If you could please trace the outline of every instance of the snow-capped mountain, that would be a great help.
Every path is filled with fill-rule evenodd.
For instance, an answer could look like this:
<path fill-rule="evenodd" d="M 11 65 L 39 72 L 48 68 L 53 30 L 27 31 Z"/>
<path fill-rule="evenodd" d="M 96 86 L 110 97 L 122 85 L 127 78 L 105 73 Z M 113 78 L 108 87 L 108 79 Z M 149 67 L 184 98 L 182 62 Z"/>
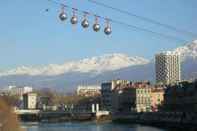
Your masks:
<path fill-rule="evenodd" d="M 39 67 L 27 67 L 23 66 L 15 69 L 3 72 L 0 72 L 0 87 L 12 84 L 13 85 L 30 85 L 34 87 L 40 88 L 51 87 L 49 88 L 61 89 L 65 91 L 75 90 L 76 86 L 80 84 L 96 84 L 100 83 L 104 81 L 115 79 L 141 80 L 149 80 L 154 81 L 155 79 L 154 61 L 150 61 L 141 57 L 131 57 L 127 55 L 123 54 L 110 54 L 101 56 L 83 59 L 84 60 L 66 62 L 63 64 L 52 64 L 47 66 Z M 197 78 L 197 40 L 190 43 L 175 49 L 171 51 L 173 51 L 180 54 L 182 57 L 182 79 L 189 79 L 194 77 Z"/>
<path fill-rule="evenodd" d="M 189 43 L 184 46 L 182 46 L 178 48 L 175 49 L 174 52 L 179 53 L 182 57 L 183 61 L 188 58 L 197 59 L 197 40 L 192 41 L 194 42 Z"/>
<path fill-rule="evenodd" d="M 143 58 L 139 57 L 129 57 L 128 55 L 122 54 L 109 54 L 105 55 L 97 57 L 87 58 L 82 60 L 76 61 L 67 62 L 63 64 L 57 65 L 59 64 L 51 64 L 47 66 L 41 67 L 28 67 L 22 66 L 12 70 L 9 70 L 4 72 L 0 72 L 0 76 L 15 75 L 29 75 L 34 76 L 38 75 L 49 76 L 60 75 L 66 73 L 72 72 L 89 73 L 87 72 L 96 73 L 101 73 L 103 72 L 116 70 L 127 67 L 136 65 L 140 65 L 147 64 L 149 61 Z"/>
<path fill-rule="evenodd" d="M 187 44 L 184 46 L 178 48 L 173 51 L 179 53 L 180 53 L 182 61 L 182 78 L 184 79 L 197 78 L 197 40 L 196 40 L 192 42 Z"/>

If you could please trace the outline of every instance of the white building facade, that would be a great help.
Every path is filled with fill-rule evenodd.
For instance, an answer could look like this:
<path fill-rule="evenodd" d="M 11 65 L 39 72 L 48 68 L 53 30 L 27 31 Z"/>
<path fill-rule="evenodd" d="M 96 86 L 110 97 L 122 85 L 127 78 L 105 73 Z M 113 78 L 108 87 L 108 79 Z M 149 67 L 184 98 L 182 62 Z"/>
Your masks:
<path fill-rule="evenodd" d="M 33 88 L 28 86 L 21 87 L 15 86 L 7 86 L 9 87 L 5 87 L 2 91 L 3 92 L 6 94 L 14 95 L 21 96 L 26 93 L 29 93 L 33 91 Z"/>
<path fill-rule="evenodd" d="M 23 94 L 23 101 L 24 109 L 36 109 L 37 107 L 37 94 L 35 93 L 25 93 L 27 94 Z"/>
<path fill-rule="evenodd" d="M 92 85 L 84 86 L 80 85 L 79 87 L 78 85 L 77 91 L 77 95 L 81 96 L 90 97 L 99 96 L 101 93 L 101 87 L 96 85 Z"/>
<path fill-rule="evenodd" d="M 181 64 L 180 55 L 176 53 L 172 52 L 164 52 L 162 53 L 156 54 L 155 57 L 155 65 L 156 77 L 156 81 L 157 83 L 170 84 L 176 83 L 180 81 L 181 79 Z"/>

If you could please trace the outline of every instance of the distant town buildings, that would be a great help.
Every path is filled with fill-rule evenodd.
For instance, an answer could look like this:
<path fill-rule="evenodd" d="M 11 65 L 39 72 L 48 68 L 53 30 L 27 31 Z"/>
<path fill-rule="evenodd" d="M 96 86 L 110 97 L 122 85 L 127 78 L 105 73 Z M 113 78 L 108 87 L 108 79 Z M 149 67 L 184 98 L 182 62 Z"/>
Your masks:
<path fill-rule="evenodd" d="M 8 86 L 8 87 L 2 90 L 1 92 L 7 94 L 12 95 L 21 96 L 26 93 L 32 92 L 33 90 L 33 88 L 28 86 L 21 87 L 15 86 Z"/>
<path fill-rule="evenodd" d="M 38 108 L 42 110 L 47 110 L 47 106 L 48 108 L 51 104 L 51 100 L 49 99 L 52 99 L 48 96 L 39 96 L 38 99 Z"/>
<path fill-rule="evenodd" d="M 101 87 L 96 85 L 80 86 L 82 85 L 78 86 L 77 91 L 77 95 L 87 97 L 91 97 L 100 96 L 101 94 Z"/>
<path fill-rule="evenodd" d="M 111 111 L 112 109 L 112 92 L 114 88 L 118 85 L 126 85 L 130 83 L 130 81 L 124 80 L 111 80 L 113 81 L 102 83 L 101 86 L 101 96 L 102 106 L 104 109 L 105 110 Z"/>
<path fill-rule="evenodd" d="M 163 100 L 164 91 L 162 87 L 159 87 L 152 85 L 148 82 L 134 82 L 136 83 L 132 83 L 125 85 L 118 85 L 113 89 L 112 98 L 112 111 L 113 113 L 122 112 L 128 113 L 129 112 L 151 112 L 158 111 L 158 107 L 162 104 Z"/>
<path fill-rule="evenodd" d="M 23 94 L 23 101 L 24 109 L 36 109 L 37 107 L 37 94 L 32 92 L 30 93 Z"/>
<path fill-rule="evenodd" d="M 155 59 L 155 63 L 156 77 L 156 81 L 157 83 L 168 84 L 176 83 L 180 81 L 181 79 L 181 71 L 180 58 L 179 54 L 178 54 L 171 52 L 167 51 L 169 52 L 165 52 L 157 54 L 156 53 Z"/>

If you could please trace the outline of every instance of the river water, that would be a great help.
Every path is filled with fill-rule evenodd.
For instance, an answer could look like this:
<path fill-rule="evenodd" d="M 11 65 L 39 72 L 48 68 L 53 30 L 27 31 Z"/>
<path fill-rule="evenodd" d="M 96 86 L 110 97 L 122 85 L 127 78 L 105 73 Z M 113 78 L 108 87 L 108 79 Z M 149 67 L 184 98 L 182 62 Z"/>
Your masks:
<path fill-rule="evenodd" d="M 30 123 L 26 123 L 21 127 L 25 128 L 26 131 L 170 131 L 164 129 L 153 127 L 148 126 L 136 125 L 127 124 L 127 125 L 109 123 L 101 124 L 97 124 L 92 122 L 89 122 L 85 123 L 70 123 L 52 124 L 48 124 Z"/>

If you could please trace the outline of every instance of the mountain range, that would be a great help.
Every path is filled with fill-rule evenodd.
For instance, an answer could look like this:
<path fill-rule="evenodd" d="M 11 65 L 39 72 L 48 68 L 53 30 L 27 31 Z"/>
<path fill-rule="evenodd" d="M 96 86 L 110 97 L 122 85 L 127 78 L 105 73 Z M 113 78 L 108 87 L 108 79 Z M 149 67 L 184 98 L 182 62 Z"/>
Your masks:
<path fill-rule="evenodd" d="M 59 90 L 70 91 L 74 91 L 79 84 L 99 84 L 104 81 L 115 79 L 124 79 L 137 81 L 138 80 L 147 80 L 154 81 L 155 72 L 154 69 L 154 60 L 148 60 L 144 58 L 136 56 L 135 57 L 131 57 L 125 54 L 115 53 L 113 54 L 107 54 L 102 56 L 87 58 L 77 61 L 72 61 L 66 62 L 62 64 L 52 64 L 40 67 L 32 67 L 22 66 L 15 69 L 0 72 L 0 87 L 5 87 L 9 85 L 23 86 L 25 85 L 32 86 L 38 88 L 50 88 Z M 197 76 L 197 40 L 194 41 L 183 46 L 177 48 L 171 51 L 181 54 L 182 62 L 182 79 L 189 79 Z"/>

